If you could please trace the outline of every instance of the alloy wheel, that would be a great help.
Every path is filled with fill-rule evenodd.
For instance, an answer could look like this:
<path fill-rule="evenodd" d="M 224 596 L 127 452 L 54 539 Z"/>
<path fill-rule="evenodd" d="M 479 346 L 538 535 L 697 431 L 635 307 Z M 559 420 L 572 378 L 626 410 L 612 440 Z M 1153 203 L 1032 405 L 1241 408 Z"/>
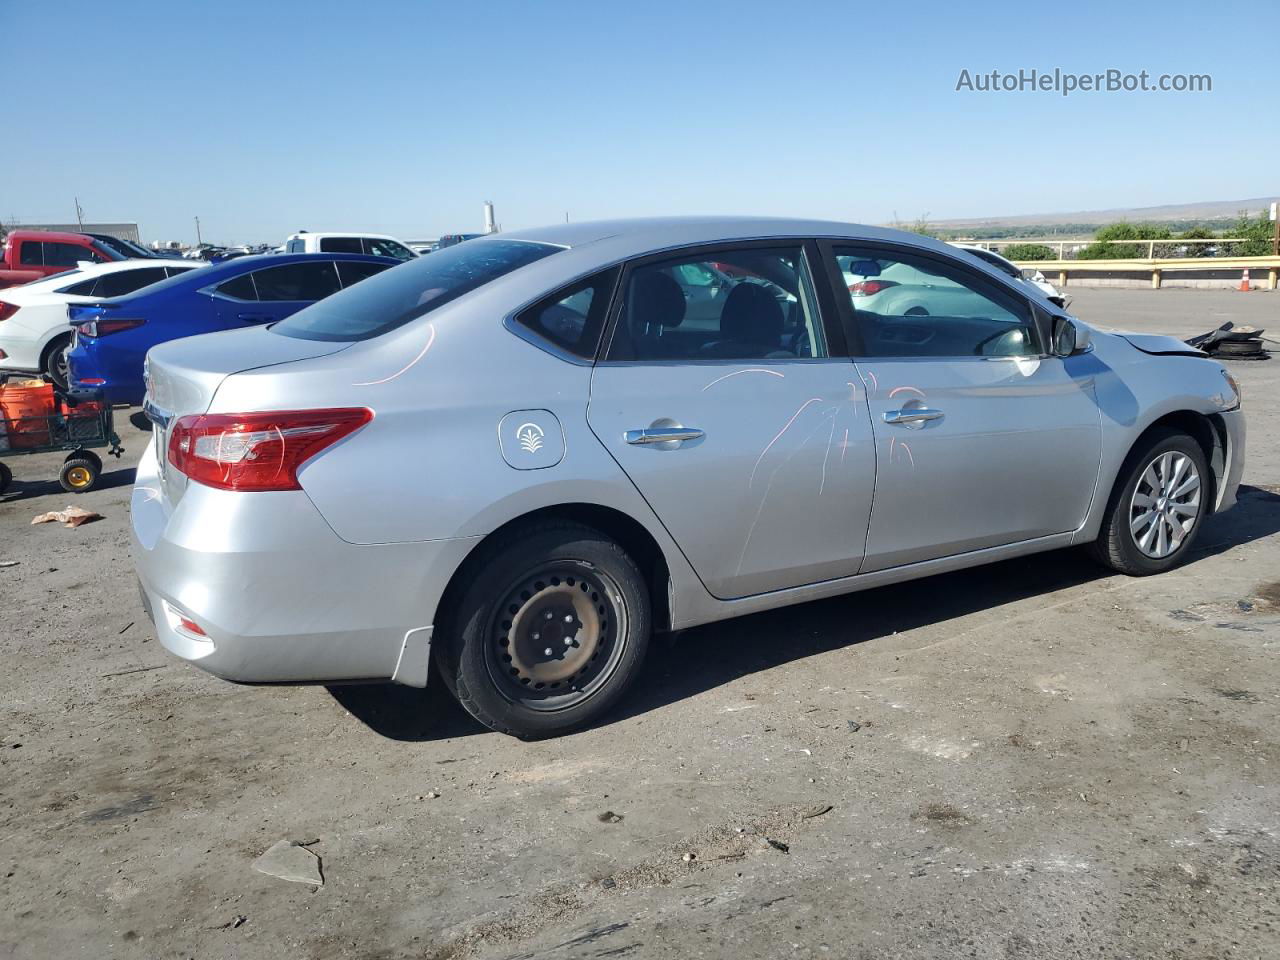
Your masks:
<path fill-rule="evenodd" d="M 1162 559 L 1177 551 L 1198 520 L 1201 509 L 1202 482 L 1195 462 L 1185 453 L 1174 450 L 1158 454 L 1141 473 L 1130 502 L 1130 531 L 1139 550 L 1149 558 Z"/>

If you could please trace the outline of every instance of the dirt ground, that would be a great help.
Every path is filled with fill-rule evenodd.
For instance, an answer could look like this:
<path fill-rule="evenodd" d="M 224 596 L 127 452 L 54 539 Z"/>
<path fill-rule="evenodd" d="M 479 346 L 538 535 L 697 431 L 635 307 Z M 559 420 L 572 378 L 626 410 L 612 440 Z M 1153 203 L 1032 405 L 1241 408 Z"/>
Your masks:
<path fill-rule="evenodd" d="M 439 687 L 239 688 L 186 665 L 160 649 L 140 608 L 127 548 L 129 481 L 145 436 L 125 425 L 126 454 L 103 488 L 74 499 L 59 490 L 51 457 L 12 461 L 19 479 L 0 510 L 0 569 L 0 958 L 418 958 L 789 957 L 1262 958 L 1280 955 L 1280 361 L 1234 364 L 1249 417 L 1249 460 L 1238 508 L 1206 523 L 1192 564 L 1157 579 L 1110 577 L 1072 551 L 1044 555 L 717 624 L 657 643 L 637 691 L 599 728 L 532 745 L 480 730 Z M 1093 322 L 1186 336 L 1230 319 L 1280 330 L 1280 294 L 1189 291 L 1075 290 L 1075 312 Z M 303 842 L 323 860 L 320 889 L 255 873 L 252 861 L 280 838 Z M 29 520 L 75 501 L 105 518 L 74 530 Z"/>

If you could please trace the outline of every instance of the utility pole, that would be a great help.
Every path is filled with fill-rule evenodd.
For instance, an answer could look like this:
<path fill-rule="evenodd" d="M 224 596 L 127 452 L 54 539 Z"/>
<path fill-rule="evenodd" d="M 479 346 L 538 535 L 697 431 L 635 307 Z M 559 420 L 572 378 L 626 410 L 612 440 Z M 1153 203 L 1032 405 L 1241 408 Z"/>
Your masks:
<path fill-rule="evenodd" d="M 198 216 L 194 217 L 197 234 L 197 247 L 200 247 L 202 245 L 202 241 L 200 227 L 200 220 Z"/>
<path fill-rule="evenodd" d="M 78 197 L 74 197 L 78 225 L 82 231 L 83 229 L 83 211 L 81 206 L 78 201 Z"/>

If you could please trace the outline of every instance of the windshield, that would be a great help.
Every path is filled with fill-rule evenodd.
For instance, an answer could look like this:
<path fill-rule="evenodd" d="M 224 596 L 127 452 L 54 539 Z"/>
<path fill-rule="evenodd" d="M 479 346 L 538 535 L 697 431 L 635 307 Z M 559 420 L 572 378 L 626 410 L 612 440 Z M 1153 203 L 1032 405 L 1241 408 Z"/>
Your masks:
<path fill-rule="evenodd" d="M 453 246 L 428 257 L 414 259 L 313 304 L 272 326 L 274 332 L 303 339 L 341 341 L 368 339 L 390 331 L 504 275 L 559 251 L 560 247 L 533 242 L 491 239 Z"/>

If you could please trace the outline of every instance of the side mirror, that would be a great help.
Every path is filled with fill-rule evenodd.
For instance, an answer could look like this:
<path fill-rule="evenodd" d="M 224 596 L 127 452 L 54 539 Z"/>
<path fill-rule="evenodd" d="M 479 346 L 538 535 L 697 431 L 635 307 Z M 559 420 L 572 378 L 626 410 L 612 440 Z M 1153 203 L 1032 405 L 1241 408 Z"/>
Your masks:
<path fill-rule="evenodd" d="M 1066 357 L 1086 351 L 1090 347 L 1091 337 L 1088 328 L 1069 317 L 1055 317 L 1054 322 L 1052 340 L 1052 352 L 1055 356 Z"/>

